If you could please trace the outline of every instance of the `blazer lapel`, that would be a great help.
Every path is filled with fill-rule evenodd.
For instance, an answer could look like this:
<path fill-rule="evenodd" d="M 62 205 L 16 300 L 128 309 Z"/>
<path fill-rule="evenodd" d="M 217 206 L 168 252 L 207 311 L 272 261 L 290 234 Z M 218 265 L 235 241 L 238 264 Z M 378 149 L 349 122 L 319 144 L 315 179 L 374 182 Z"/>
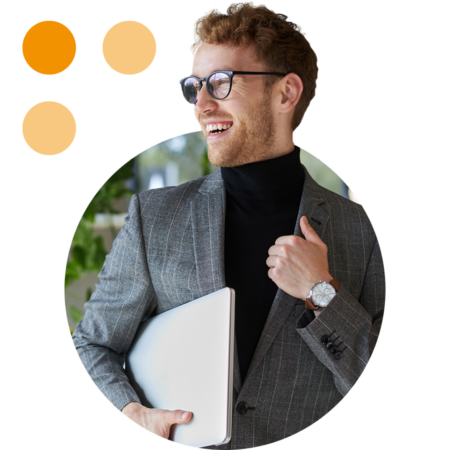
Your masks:
<path fill-rule="evenodd" d="M 224 253 L 225 219 L 226 193 L 219 168 L 209 176 L 207 176 L 198 191 L 197 195 L 191 202 L 191 216 L 193 231 L 194 250 L 197 273 L 197 280 L 202 296 L 226 287 L 225 278 Z M 235 338 L 234 351 L 234 374 L 233 378 L 234 388 L 239 392 L 241 384 L 236 342 Z"/>
<path fill-rule="evenodd" d="M 216 176 L 217 170 L 213 174 L 205 179 L 198 192 L 196 197 L 191 201 L 191 218 L 192 222 L 195 260 L 197 271 L 197 279 L 201 294 L 203 296 L 225 287 L 224 250 L 225 212 L 225 191 L 222 180 Z"/>
<path fill-rule="evenodd" d="M 280 330 L 286 321 L 295 304 L 298 304 L 299 299 L 293 297 L 282 290 L 278 289 L 254 355 L 247 374 L 246 379 L 250 378 L 249 377 L 261 361 Z M 304 167 L 305 179 L 296 225 L 295 223 L 294 235 L 304 238 L 299 223 L 301 217 L 306 216 L 310 224 L 322 240 L 328 219 L 328 213 L 319 206 L 325 202 L 321 191 L 321 187 L 315 182 Z"/>

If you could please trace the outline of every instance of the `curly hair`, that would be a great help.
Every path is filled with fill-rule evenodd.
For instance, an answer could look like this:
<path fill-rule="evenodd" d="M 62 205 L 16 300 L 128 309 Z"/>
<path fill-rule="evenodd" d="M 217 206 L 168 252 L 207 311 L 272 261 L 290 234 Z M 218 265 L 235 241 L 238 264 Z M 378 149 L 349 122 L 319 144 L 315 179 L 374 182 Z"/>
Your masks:
<path fill-rule="evenodd" d="M 298 127 L 309 104 L 315 94 L 316 82 L 318 71 L 316 55 L 297 25 L 286 20 L 287 16 L 282 14 L 278 14 L 261 5 L 256 7 L 251 3 L 240 3 L 230 5 L 226 14 L 222 14 L 215 10 L 196 21 L 195 32 L 197 36 L 196 42 L 191 46 L 194 52 L 202 42 L 213 44 L 226 44 L 234 46 L 245 46 L 254 45 L 257 59 L 265 64 L 267 71 L 273 71 L 296 74 L 301 78 L 304 87 L 300 100 L 295 108 L 292 123 L 292 130 Z M 266 87 L 270 87 L 278 78 L 270 76 L 265 77 Z"/>

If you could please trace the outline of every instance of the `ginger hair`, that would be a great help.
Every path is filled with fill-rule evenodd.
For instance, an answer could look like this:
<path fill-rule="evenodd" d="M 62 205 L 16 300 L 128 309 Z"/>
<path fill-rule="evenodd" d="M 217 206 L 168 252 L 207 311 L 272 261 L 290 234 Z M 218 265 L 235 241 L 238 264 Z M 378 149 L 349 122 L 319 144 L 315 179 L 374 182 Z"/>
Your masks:
<path fill-rule="evenodd" d="M 287 16 L 282 14 L 278 14 L 261 5 L 256 7 L 251 3 L 237 3 L 229 6 L 226 15 L 214 10 L 202 17 L 196 22 L 195 31 L 197 38 L 191 49 L 195 52 L 202 42 L 213 44 L 227 44 L 233 46 L 254 46 L 256 58 L 264 63 L 268 72 L 296 73 L 303 81 L 303 91 L 300 99 L 295 108 L 291 123 L 293 131 L 298 127 L 310 102 L 315 95 L 316 82 L 318 73 L 317 58 L 315 53 L 297 25 L 286 20 Z M 279 77 L 268 75 L 265 79 L 266 87 L 270 87 Z"/>

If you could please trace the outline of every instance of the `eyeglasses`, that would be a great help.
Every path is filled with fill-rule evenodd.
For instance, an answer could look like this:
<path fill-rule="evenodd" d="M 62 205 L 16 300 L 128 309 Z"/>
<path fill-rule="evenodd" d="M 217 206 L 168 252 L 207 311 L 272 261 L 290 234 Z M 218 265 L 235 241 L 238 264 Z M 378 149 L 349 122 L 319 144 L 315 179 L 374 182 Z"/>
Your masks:
<path fill-rule="evenodd" d="M 206 81 L 206 86 L 209 93 L 212 97 L 218 100 L 223 100 L 230 94 L 234 75 L 238 74 L 263 75 L 270 75 L 285 76 L 286 74 L 274 72 L 255 72 L 233 71 L 216 71 L 203 78 L 198 78 L 194 76 L 190 76 L 180 80 L 182 91 L 184 96 L 189 103 L 196 104 L 198 100 L 198 94 L 203 86 L 203 82 Z"/>

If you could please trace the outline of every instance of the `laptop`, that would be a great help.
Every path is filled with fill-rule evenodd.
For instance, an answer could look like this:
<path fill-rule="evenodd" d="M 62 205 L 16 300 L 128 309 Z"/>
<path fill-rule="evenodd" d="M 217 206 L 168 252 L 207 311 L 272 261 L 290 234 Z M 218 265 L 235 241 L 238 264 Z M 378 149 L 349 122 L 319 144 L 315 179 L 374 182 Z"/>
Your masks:
<path fill-rule="evenodd" d="M 182 444 L 198 447 L 226 444 L 231 438 L 232 405 L 235 295 L 233 288 L 225 288 L 160 314 L 147 320 L 141 324 L 126 359 L 126 372 L 131 384 L 138 395 L 144 406 L 170 410 L 180 409 L 193 412 L 193 418 L 189 423 L 173 425 L 169 439 Z"/>

